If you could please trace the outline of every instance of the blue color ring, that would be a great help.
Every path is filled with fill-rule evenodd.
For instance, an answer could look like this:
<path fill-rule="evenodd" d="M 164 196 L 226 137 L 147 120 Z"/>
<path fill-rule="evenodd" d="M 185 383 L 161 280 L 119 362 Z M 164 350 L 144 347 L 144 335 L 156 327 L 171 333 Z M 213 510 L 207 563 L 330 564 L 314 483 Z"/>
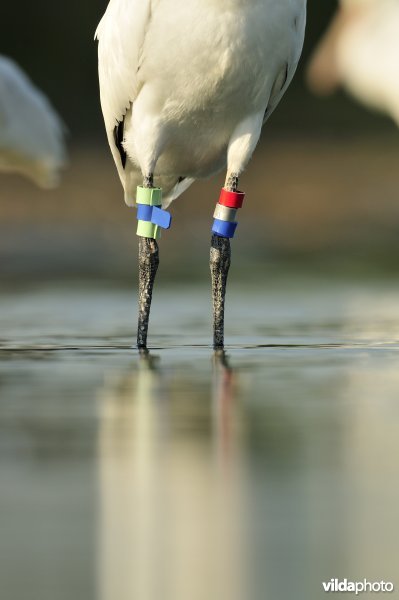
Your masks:
<path fill-rule="evenodd" d="M 154 206 L 152 210 L 152 216 L 151 221 L 155 224 L 164 229 L 169 229 L 171 225 L 172 218 L 169 212 L 158 207 Z"/>
<path fill-rule="evenodd" d="M 148 205 L 141 204 L 137 204 L 137 219 L 143 221 L 151 222 L 152 218 L 153 207 Z"/>
<path fill-rule="evenodd" d="M 238 223 L 227 222 L 217 219 L 215 219 L 213 224 L 212 231 L 215 234 L 221 237 L 229 238 L 233 238 L 237 227 Z"/>

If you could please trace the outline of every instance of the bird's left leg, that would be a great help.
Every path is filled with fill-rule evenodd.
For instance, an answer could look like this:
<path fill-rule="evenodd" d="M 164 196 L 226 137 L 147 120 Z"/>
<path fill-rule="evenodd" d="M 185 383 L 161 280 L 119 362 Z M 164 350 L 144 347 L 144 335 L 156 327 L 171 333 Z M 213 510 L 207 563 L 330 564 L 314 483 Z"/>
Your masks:
<path fill-rule="evenodd" d="M 212 234 L 210 256 L 210 264 L 212 284 L 213 316 L 213 344 L 215 349 L 220 349 L 224 347 L 224 322 L 225 302 L 227 282 L 228 275 L 231 263 L 231 247 L 230 240 L 234 235 L 237 224 L 235 220 L 237 209 L 241 207 L 244 197 L 243 193 L 237 191 L 238 185 L 238 175 L 234 173 L 230 173 L 227 177 L 220 199 L 214 214 L 215 220 L 212 230 Z"/>
<path fill-rule="evenodd" d="M 238 180 L 250 158 L 259 138 L 264 116 L 264 109 L 261 112 L 251 115 L 238 124 L 232 135 L 229 143 L 227 160 L 228 170 L 225 185 L 223 189 L 214 215 L 215 219 L 213 224 L 210 257 L 210 263 L 212 282 L 214 337 L 214 349 L 220 349 L 224 348 L 224 314 L 227 279 L 231 262 L 231 251 L 230 240 L 234 235 L 237 226 L 236 217 L 237 209 L 241 208 L 246 194 L 238 191 Z"/>

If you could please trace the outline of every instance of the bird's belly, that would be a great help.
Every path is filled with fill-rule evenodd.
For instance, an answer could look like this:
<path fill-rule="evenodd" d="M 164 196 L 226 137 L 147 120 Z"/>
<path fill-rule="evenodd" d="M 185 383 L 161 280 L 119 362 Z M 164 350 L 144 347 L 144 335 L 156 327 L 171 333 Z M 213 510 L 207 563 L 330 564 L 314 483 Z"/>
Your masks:
<path fill-rule="evenodd" d="M 226 155 L 229 133 L 221 128 L 210 128 L 208 123 L 199 123 L 194 128 L 190 122 L 181 122 L 170 128 L 169 143 L 165 146 L 157 164 L 156 173 L 165 174 L 175 174 L 196 179 L 210 176 L 226 166 Z"/>
<path fill-rule="evenodd" d="M 151 101 L 145 103 L 145 110 L 155 115 L 161 124 L 161 134 L 163 138 L 163 152 L 158 165 L 158 170 L 173 172 L 194 177 L 208 175 L 223 166 L 229 140 L 238 124 L 250 115 L 266 109 L 273 84 L 282 67 L 300 58 L 295 56 L 302 32 L 295 29 L 300 7 L 304 5 L 304 0 L 187 0 L 158 0 L 150 24 L 143 50 L 140 71 L 142 90 Z"/>

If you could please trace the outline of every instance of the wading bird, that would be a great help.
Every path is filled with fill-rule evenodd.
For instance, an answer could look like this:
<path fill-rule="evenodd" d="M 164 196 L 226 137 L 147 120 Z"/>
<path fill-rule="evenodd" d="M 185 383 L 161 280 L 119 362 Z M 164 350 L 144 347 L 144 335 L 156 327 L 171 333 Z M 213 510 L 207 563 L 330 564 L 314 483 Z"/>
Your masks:
<path fill-rule="evenodd" d="M 16 172 L 28 177 L 41 187 L 46 188 L 54 187 L 58 182 L 60 169 L 66 164 L 66 153 L 64 143 L 64 127 L 60 119 L 43 93 L 35 87 L 22 70 L 10 59 L 0 55 L 0 170 L 10 172 Z"/>
<path fill-rule="evenodd" d="M 308 79 L 310 87 L 316 92 L 322 94 L 332 93 L 338 86 L 342 85 L 359 100 L 369 106 L 387 113 L 399 124 L 399 0 L 341 0 L 337 13 L 330 27 L 314 53 L 308 69 Z"/>
<path fill-rule="evenodd" d="M 157 241 L 160 229 L 170 227 L 170 214 L 165 210 L 195 179 L 207 177 L 227 167 L 226 182 L 215 211 L 210 254 L 214 320 L 214 348 L 222 348 L 224 344 L 224 308 L 227 278 L 231 259 L 230 241 L 236 228 L 236 212 L 243 204 L 244 194 L 238 191 L 238 181 L 258 142 L 263 124 L 273 112 L 293 78 L 302 51 L 306 13 L 306 0 L 111 0 L 95 34 L 99 44 L 99 72 L 101 103 L 109 142 L 124 190 L 127 206 L 137 205 L 139 245 L 139 313 L 137 343 L 139 348 L 146 348 L 149 316 L 154 281 L 159 262 Z"/>

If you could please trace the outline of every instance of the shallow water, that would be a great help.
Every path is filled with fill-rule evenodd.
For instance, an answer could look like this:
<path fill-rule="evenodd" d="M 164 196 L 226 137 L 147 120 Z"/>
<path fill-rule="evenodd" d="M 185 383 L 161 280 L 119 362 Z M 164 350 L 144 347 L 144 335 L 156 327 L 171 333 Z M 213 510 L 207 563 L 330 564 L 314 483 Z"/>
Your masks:
<path fill-rule="evenodd" d="M 3 291 L 0 310 L 0 519 L 1 523 L 0 576 L 1 597 L 7 600 L 131 600 L 213 600 L 316 599 L 324 597 L 322 582 L 333 578 L 398 582 L 399 482 L 399 286 L 389 282 L 343 282 L 309 279 L 283 278 L 266 287 L 231 287 L 229 294 L 226 357 L 215 357 L 210 346 L 210 305 L 207 287 L 159 289 L 155 295 L 151 326 L 151 355 L 140 358 L 132 347 L 136 319 L 134 293 L 111 284 L 29 287 Z"/>

